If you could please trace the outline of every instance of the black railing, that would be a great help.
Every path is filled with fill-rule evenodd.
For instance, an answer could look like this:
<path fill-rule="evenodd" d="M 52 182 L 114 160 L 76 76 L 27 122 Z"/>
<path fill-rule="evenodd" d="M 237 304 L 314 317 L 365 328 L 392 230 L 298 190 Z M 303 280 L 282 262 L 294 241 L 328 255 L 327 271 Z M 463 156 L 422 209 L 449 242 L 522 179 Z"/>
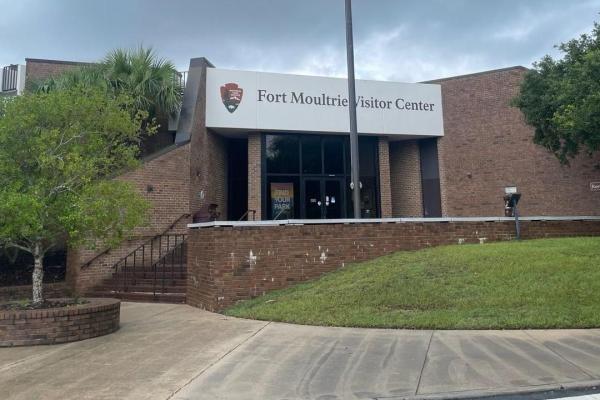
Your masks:
<path fill-rule="evenodd" d="M 2 92 L 13 91 L 17 91 L 18 71 L 18 65 L 12 65 L 3 67 L 2 72 L 2 87 L 1 85 Z"/>
<path fill-rule="evenodd" d="M 164 230 L 160 233 L 151 238 L 149 241 L 141 245 L 128 255 L 119 260 L 115 265 L 122 261 L 126 257 L 132 254 L 138 250 L 142 247 L 155 240 L 159 237 L 165 235 L 169 231 L 175 227 L 182 219 L 190 217 L 190 214 L 186 213 L 181 215 L 175 220 Z M 89 267 L 92 263 L 109 252 L 110 252 L 111 248 L 106 248 L 106 249 L 97 254 L 86 262 L 81 265 L 82 269 Z"/>
<path fill-rule="evenodd" d="M 238 221 L 249 220 L 250 222 L 250 213 L 252 216 L 252 221 L 254 221 L 255 220 L 256 210 L 247 210 L 238 220 Z"/>
<path fill-rule="evenodd" d="M 186 246 L 187 234 L 165 234 L 156 237 L 139 247 L 131 253 L 117 262 L 114 266 L 114 273 L 120 282 L 116 290 L 125 292 L 134 291 L 147 292 L 152 291 L 155 296 L 159 293 L 168 293 L 170 287 L 176 286 L 176 279 L 185 279 Z"/>
<path fill-rule="evenodd" d="M 184 279 L 188 276 L 185 271 L 186 265 L 186 257 L 187 239 L 186 235 L 176 235 L 172 238 L 175 245 L 173 249 L 160 258 L 152 267 L 154 275 L 153 284 L 153 295 L 156 297 L 158 291 L 163 294 L 169 292 L 166 288 L 169 281 L 174 286 L 176 286 L 175 279 Z M 167 241 L 169 241 L 169 236 L 166 237 Z"/>

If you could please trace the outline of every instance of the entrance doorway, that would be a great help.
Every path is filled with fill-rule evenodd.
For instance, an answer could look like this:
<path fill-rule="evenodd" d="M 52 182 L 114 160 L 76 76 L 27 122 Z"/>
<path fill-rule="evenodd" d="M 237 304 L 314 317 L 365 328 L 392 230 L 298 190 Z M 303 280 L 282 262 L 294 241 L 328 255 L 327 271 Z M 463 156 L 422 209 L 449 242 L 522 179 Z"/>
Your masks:
<path fill-rule="evenodd" d="M 335 178 L 329 177 L 319 178 L 309 177 L 302 180 L 301 209 L 303 219 L 336 219 L 345 217 L 345 213 L 346 207 L 343 186 L 344 182 L 344 178 Z"/>
<path fill-rule="evenodd" d="M 326 135 L 310 134 L 276 133 L 263 135 L 262 150 L 262 214 L 265 219 L 272 220 L 293 219 L 346 218 L 353 213 L 350 185 L 350 164 L 349 137 L 342 135 Z M 379 215 L 378 172 L 377 137 L 359 137 L 360 179 L 362 184 L 361 195 L 361 216 L 375 218 Z"/>

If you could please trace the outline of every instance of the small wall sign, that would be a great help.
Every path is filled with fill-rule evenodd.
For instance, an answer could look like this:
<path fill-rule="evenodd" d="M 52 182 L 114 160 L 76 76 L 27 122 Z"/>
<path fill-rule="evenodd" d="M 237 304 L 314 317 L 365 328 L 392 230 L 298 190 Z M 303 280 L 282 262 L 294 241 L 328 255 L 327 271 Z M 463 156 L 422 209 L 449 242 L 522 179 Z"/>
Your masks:
<path fill-rule="evenodd" d="M 600 192 L 600 182 L 590 182 L 590 190 L 593 192 Z"/>

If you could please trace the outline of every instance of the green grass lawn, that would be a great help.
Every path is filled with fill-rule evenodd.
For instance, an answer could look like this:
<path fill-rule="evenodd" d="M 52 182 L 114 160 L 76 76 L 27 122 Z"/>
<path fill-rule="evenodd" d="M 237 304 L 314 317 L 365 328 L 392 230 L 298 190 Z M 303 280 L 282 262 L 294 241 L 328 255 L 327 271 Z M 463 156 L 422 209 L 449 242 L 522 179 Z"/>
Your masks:
<path fill-rule="evenodd" d="M 255 299 L 243 302 L 225 311 L 227 315 L 240 317 L 314 325 L 401 328 L 473 329 L 546 328 L 577 328 L 600 327 L 600 238 L 585 238 L 548 239 L 514 242 L 491 243 L 482 245 L 455 245 L 410 252 L 399 252 L 370 261 L 356 264 L 326 275 L 318 280 L 271 293 Z"/>

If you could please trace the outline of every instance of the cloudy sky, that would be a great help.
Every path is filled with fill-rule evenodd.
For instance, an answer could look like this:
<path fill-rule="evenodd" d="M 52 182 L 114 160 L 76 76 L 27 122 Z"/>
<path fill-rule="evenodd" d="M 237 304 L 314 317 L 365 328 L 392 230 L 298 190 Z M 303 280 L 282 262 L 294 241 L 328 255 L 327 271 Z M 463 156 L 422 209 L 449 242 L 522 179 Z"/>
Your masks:
<path fill-rule="evenodd" d="M 191 57 L 205 56 L 218 67 L 345 77 L 346 69 L 343 0 L 101 0 L 0 0 L 0 65 L 24 62 L 25 57 L 85 61 L 95 61 L 115 47 L 152 46 L 160 56 L 170 59 L 182 70 L 186 70 Z M 353 0 L 356 72 L 359 78 L 414 82 L 515 65 L 530 66 L 533 61 L 548 53 L 556 55 L 553 45 L 591 30 L 594 20 L 599 20 L 600 0 Z"/>

